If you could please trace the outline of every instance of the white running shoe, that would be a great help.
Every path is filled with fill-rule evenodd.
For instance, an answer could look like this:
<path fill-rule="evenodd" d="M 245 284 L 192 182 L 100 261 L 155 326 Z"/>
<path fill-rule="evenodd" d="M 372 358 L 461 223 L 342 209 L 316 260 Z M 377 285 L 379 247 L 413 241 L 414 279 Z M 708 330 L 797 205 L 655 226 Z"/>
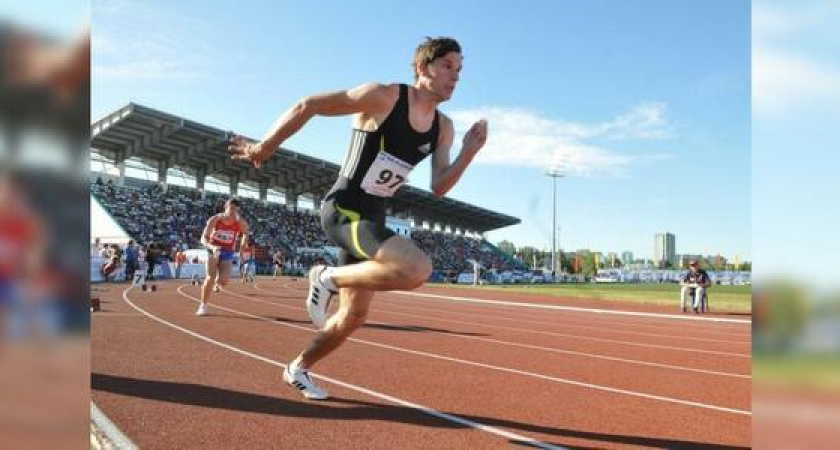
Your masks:
<path fill-rule="evenodd" d="M 306 301 L 306 305 L 309 316 L 315 326 L 319 329 L 323 329 L 326 322 L 332 297 L 335 293 L 327 288 L 320 280 L 320 275 L 327 267 L 323 265 L 317 265 L 312 267 L 309 273 L 309 289 Z"/>
<path fill-rule="evenodd" d="M 305 398 L 316 400 L 322 400 L 326 399 L 330 396 L 327 391 L 317 386 L 311 378 L 307 370 L 296 368 L 293 372 L 291 368 L 291 363 L 285 369 L 283 373 L 283 378 L 286 383 L 301 391 Z"/>
<path fill-rule="evenodd" d="M 205 303 L 201 303 L 198 308 L 195 314 L 195 315 L 200 316 L 204 316 L 208 314 L 208 309 L 206 304 Z"/>
<path fill-rule="evenodd" d="M 220 290 L 220 286 L 217 284 L 215 284 L 213 288 L 213 292 L 219 292 Z"/>

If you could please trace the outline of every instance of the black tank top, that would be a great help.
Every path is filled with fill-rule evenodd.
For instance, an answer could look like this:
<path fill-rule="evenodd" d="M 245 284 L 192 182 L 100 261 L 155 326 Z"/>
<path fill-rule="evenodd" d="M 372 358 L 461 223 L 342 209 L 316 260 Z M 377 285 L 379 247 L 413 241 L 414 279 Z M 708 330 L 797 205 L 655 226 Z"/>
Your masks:
<path fill-rule="evenodd" d="M 410 171 L 425 158 L 436 150 L 439 134 L 439 111 L 435 110 L 435 115 L 430 129 L 425 132 L 419 132 L 413 129 L 409 120 L 409 94 L 407 85 L 399 84 L 399 99 L 384 122 L 374 131 L 366 131 L 354 128 L 350 146 L 338 178 L 331 192 L 344 191 L 341 196 L 346 199 L 349 195 L 361 202 L 380 202 L 394 195 L 400 187 L 407 183 Z"/>

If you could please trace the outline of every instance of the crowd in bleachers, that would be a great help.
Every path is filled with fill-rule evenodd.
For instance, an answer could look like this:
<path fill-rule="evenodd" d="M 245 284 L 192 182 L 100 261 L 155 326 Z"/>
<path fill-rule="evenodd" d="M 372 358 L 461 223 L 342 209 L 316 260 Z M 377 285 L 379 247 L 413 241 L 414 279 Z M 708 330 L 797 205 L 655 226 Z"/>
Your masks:
<path fill-rule="evenodd" d="M 201 234 L 209 218 L 214 214 L 219 213 L 227 196 L 208 192 L 203 198 L 197 190 L 170 185 L 165 192 L 159 185 L 153 184 L 143 187 L 123 187 L 97 181 L 91 188 L 92 193 L 125 231 L 139 242 L 161 242 L 176 248 L 200 248 Z M 251 198 L 240 198 L 242 215 L 249 224 L 254 241 L 259 246 L 288 252 L 297 247 L 318 248 L 326 245 L 326 240 L 321 231 L 317 217 L 305 211 L 292 211 L 283 205 L 271 203 L 267 204 Z"/>
<path fill-rule="evenodd" d="M 483 240 L 457 235 L 448 234 L 426 230 L 412 230 L 412 238 L 417 245 L 431 257 L 435 269 L 446 271 L 472 271 L 474 266 L 467 260 L 471 259 L 479 262 L 487 269 L 494 268 L 500 270 L 510 270 L 515 269 L 508 260 L 502 257 L 499 253 L 488 246 Z"/>
<path fill-rule="evenodd" d="M 119 186 L 98 179 L 90 186 L 92 194 L 133 239 L 140 243 L 156 243 L 170 249 L 200 248 L 201 234 L 209 217 L 221 211 L 222 205 L 228 196 L 207 192 L 203 195 L 197 190 L 171 185 L 165 190 L 157 183 L 135 183 L 134 187 Z M 309 211 L 296 211 L 281 204 L 264 202 L 249 198 L 240 198 L 242 205 L 241 210 L 251 229 L 251 233 L 258 248 L 269 249 L 268 253 L 257 252 L 270 259 L 269 254 L 279 249 L 289 256 L 299 248 L 320 248 L 331 244 L 321 229 L 319 216 Z M 435 269 L 451 271 L 473 270 L 467 259 L 479 260 L 485 267 L 505 270 L 513 268 L 508 260 L 480 239 L 425 230 L 414 230 L 411 237 L 432 259 Z M 318 258 L 302 254 L 297 256 L 303 266 L 307 267 Z M 328 263 L 335 263 L 328 256 Z"/>

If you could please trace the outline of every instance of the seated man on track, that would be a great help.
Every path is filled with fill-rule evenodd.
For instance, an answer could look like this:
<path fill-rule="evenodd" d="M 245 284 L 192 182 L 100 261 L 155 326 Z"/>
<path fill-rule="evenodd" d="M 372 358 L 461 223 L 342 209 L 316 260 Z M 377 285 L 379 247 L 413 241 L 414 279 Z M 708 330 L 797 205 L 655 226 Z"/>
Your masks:
<path fill-rule="evenodd" d="M 705 270 L 699 268 L 697 260 L 691 260 L 690 265 L 690 269 L 681 282 L 682 287 L 681 292 L 681 311 L 686 313 L 688 300 L 688 296 L 692 296 L 693 302 L 692 306 L 694 313 L 700 312 L 703 308 L 704 295 L 707 295 L 706 290 L 711 284 L 709 276 Z"/>

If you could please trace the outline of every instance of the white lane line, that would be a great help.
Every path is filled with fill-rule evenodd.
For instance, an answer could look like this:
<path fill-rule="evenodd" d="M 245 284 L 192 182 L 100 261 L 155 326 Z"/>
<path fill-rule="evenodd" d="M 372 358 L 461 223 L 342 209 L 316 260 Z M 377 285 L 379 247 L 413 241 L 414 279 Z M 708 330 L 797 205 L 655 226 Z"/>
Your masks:
<path fill-rule="evenodd" d="M 627 390 L 550 376 L 542 374 L 455 358 L 426 352 L 402 348 L 356 338 L 348 338 L 348 340 L 373 346 L 416 355 L 499 371 L 541 379 L 549 381 L 597 390 L 665 402 L 742 415 L 751 415 L 751 411 L 724 407 L 662 396 Z M 317 332 L 311 328 L 288 323 L 278 322 L 269 318 L 217 305 L 210 304 L 209 306 L 224 310 L 236 314 L 253 318 L 273 324 L 303 330 L 309 332 Z M 179 286 L 178 292 L 183 296 L 198 302 L 199 300 L 192 296 L 183 292 Z M 241 299 L 250 297 L 240 295 Z M 226 291 L 229 295 L 232 291 Z"/>
<path fill-rule="evenodd" d="M 99 409 L 92 400 L 90 412 L 91 420 L 94 424 L 96 429 L 105 436 L 108 442 L 104 443 L 107 448 L 112 448 L 128 450 L 137 450 L 138 448 L 103 412 Z"/>
<path fill-rule="evenodd" d="M 673 329 L 674 324 L 655 319 L 649 319 L 634 317 L 619 317 L 615 318 L 599 317 L 597 324 L 602 325 L 613 325 L 636 328 L 646 330 L 659 331 L 663 329 Z M 707 334 L 717 336 L 728 336 L 734 338 L 740 338 L 751 339 L 751 331 L 739 331 L 723 329 L 716 323 L 684 323 L 680 325 L 681 329 L 694 335 L 702 335 Z M 539 318 L 557 320 L 561 322 L 551 322 L 555 324 L 591 324 L 592 320 L 581 315 L 569 315 L 562 311 L 551 311 L 541 310 Z M 522 310 L 522 308 L 500 305 L 492 305 L 493 312 L 505 314 L 509 320 L 534 320 L 533 311 Z M 420 302 L 433 302 L 440 306 L 441 302 L 437 299 L 403 298 L 396 296 L 388 299 L 389 302 L 415 306 Z M 441 312 L 461 312 L 464 310 L 440 309 Z M 264 289 L 257 287 L 259 291 L 269 292 Z M 558 315 L 547 315 L 547 313 L 555 313 Z"/>
<path fill-rule="evenodd" d="M 584 312 L 600 314 L 607 314 L 642 317 L 653 317 L 662 319 L 727 323 L 751 323 L 751 320 L 709 317 L 703 317 L 683 315 L 627 311 L 577 307 L 516 302 L 497 300 L 491 300 L 463 297 L 449 296 L 436 294 L 399 291 L 389 291 L 390 294 L 443 299 L 484 304 L 511 306 L 530 308 Z"/>
<path fill-rule="evenodd" d="M 614 357 L 609 356 L 533 345 L 495 339 L 477 336 L 472 336 L 433 330 L 426 330 L 432 333 L 445 335 L 449 337 L 474 340 L 510 346 L 550 352 L 578 356 L 588 358 L 605 360 L 674 370 L 691 372 L 719 376 L 747 379 L 752 379 L 751 375 L 747 375 L 694 368 L 683 366 Z M 229 290 L 225 290 L 226 293 L 245 299 L 252 301 L 293 310 L 301 311 L 305 311 L 305 309 L 252 297 L 244 296 Z M 367 322 L 367 323 L 391 326 L 402 326 L 399 324 L 377 321 Z"/>
<path fill-rule="evenodd" d="M 114 318 L 123 317 L 142 318 L 142 315 L 137 313 L 121 313 L 115 312 L 101 311 L 94 314 L 93 317 L 102 318 Z"/>
<path fill-rule="evenodd" d="M 678 351 L 690 353 L 697 353 L 744 358 L 751 358 L 751 354 L 738 353 L 710 350 L 687 348 L 645 343 L 629 342 L 621 340 L 576 335 L 564 333 L 551 332 L 512 327 L 500 326 L 468 321 L 464 321 L 453 319 L 445 319 L 407 313 L 389 312 L 391 314 L 456 323 L 477 326 L 494 329 L 500 329 L 526 333 L 536 334 L 567 338 L 571 339 L 586 340 L 646 348 L 654 348 L 673 351 Z"/>
<path fill-rule="evenodd" d="M 475 313 L 468 313 L 449 311 L 445 311 L 446 315 L 451 315 L 487 318 L 495 320 L 513 321 L 521 323 L 526 323 L 538 325 L 544 325 L 563 328 L 570 328 L 586 330 L 592 330 L 604 332 L 652 337 L 658 337 L 677 340 L 686 340 L 706 342 L 713 342 L 742 345 L 751 346 L 751 341 L 739 340 L 729 340 L 677 335 L 624 330 L 617 330 L 606 327 L 600 327 L 579 325 L 559 322 L 549 322 L 517 318 L 500 317 L 487 314 Z M 425 307 L 418 305 L 413 305 L 409 306 L 392 304 L 391 307 L 418 309 L 422 309 Z"/>
<path fill-rule="evenodd" d="M 474 322 L 451 319 L 385 310 L 380 308 L 376 312 L 410 317 L 483 327 L 494 329 L 514 331 L 524 333 L 537 334 L 581 340 L 587 340 L 629 346 L 660 349 L 664 350 L 717 355 L 722 356 L 744 358 L 752 358 L 751 353 L 737 353 L 720 351 L 689 348 L 671 346 L 655 344 L 631 342 L 614 339 L 575 335 L 571 334 L 536 330 Z"/>
<path fill-rule="evenodd" d="M 721 325 L 721 321 L 732 321 L 736 324 L 750 324 L 752 320 L 718 318 L 665 314 L 632 312 L 572 307 L 556 305 L 543 305 L 528 303 L 508 302 L 496 300 L 488 300 L 472 298 L 442 296 L 437 294 L 428 294 L 415 292 L 397 291 L 380 292 L 380 295 L 394 294 L 399 295 L 414 295 L 418 300 L 435 302 L 441 299 L 460 299 L 482 303 L 504 310 L 521 310 L 521 307 L 563 310 L 577 310 L 585 312 L 599 312 L 633 316 L 644 315 L 657 318 L 697 320 L 704 320 L 712 323 L 696 323 L 684 324 L 688 326 L 697 326 L 697 333 L 729 334 L 733 336 L 751 338 L 751 333 L 742 333 L 716 329 L 698 328 L 702 326 Z M 604 322 L 614 324 L 653 328 L 662 328 L 654 324 L 663 325 L 661 320 L 657 322 L 645 321 L 641 323 L 613 322 Z M 295 287 L 285 283 L 281 287 L 299 294 L 304 295 L 306 291 L 301 291 Z M 255 283 L 254 287 L 261 291 L 275 293 L 259 287 Z M 398 301 L 410 302 L 414 299 L 400 299 Z"/>
<path fill-rule="evenodd" d="M 440 411 L 418 404 L 387 395 L 383 393 L 345 382 L 323 375 L 310 372 L 311 375 L 317 378 L 336 385 L 405 407 L 415 409 L 427 414 L 462 425 L 509 439 L 529 444 L 544 449 L 562 449 L 564 448 L 539 441 L 532 438 L 520 435 Z M 167 321 L 150 313 L 133 303 L 128 296 L 128 292 L 134 287 L 130 287 L 123 291 L 123 299 L 132 307 L 147 317 L 172 328 L 209 343 L 257 360 L 285 369 L 286 365 L 280 362 L 219 341 Z M 274 321 L 210 304 L 210 307 L 224 309 L 242 315 L 254 317 L 272 323 L 276 323 Z M 199 300 L 182 292 L 182 288 L 188 285 L 182 285 L 176 289 L 180 294 L 196 301 Z M 304 329 L 308 331 L 315 331 L 308 328 L 290 325 L 295 328 Z"/>

